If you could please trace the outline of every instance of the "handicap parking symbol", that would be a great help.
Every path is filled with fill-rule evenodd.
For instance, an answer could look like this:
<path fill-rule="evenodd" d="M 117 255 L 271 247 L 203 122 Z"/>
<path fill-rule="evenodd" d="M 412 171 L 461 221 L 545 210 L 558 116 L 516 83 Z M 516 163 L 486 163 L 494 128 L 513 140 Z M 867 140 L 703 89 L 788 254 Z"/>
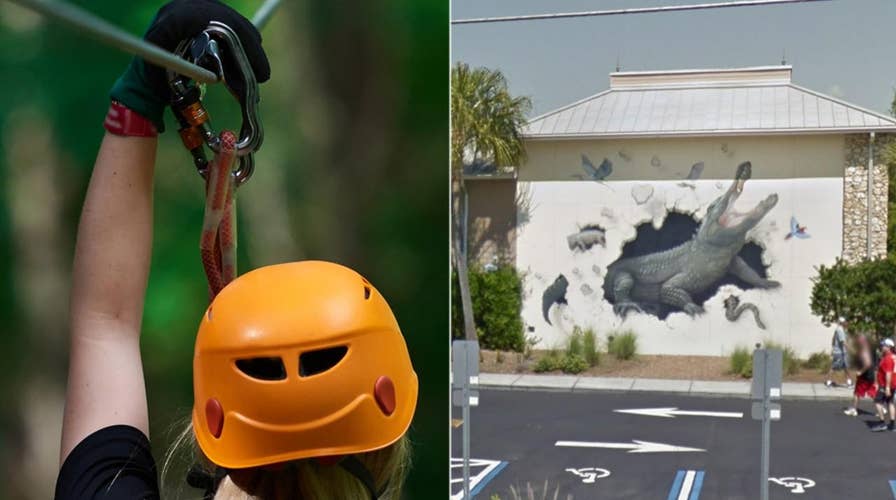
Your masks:
<path fill-rule="evenodd" d="M 815 482 L 811 479 L 799 477 L 782 477 L 780 478 L 769 478 L 769 481 L 773 482 L 786 488 L 790 489 L 792 494 L 801 494 L 806 492 L 804 490 L 815 486 Z"/>
<path fill-rule="evenodd" d="M 581 469 L 569 468 L 565 469 L 566 471 L 574 474 L 582 478 L 582 482 L 588 484 L 593 484 L 597 479 L 601 479 L 607 477 L 611 474 L 609 470 L 600 468 L 588 467 L 590 468 L 579 468 Z"/>

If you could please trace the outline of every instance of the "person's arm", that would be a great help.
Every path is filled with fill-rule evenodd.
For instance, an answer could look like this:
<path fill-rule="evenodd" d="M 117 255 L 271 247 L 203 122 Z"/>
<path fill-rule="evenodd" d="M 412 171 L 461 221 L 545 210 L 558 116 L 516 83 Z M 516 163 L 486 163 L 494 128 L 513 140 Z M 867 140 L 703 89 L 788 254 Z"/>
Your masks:
<path fill-rule="evenodd" d="M 150 261 L 152 234 L 152 182 L 157 138 L 116 136 L 107 133 L 99 150 L 82 211 L 75 252 L 70 309 L 71 341 L 69 374 L 62 434 L 61 457 L 62 462 L 78 443 L 93 432 L 110 425 L 121 424 L 130 425 L 148 434 L 148 416 L 139 344 L 139 337 L 145 291 Z"/>
<path fill-rule="evenodd" d="M 152 227 L 152 177 L 157 142 L 155 132 L 164 130 L 162 115 L 171 95 L 165 70 L 135 57 L 111 90 L 114 103 L 104 125 L 108 131 L 101 144 L 82 211 L 75 254 L 70 309 L 71 339 L 69 375 L 61 445 L 61 458 L 63 462 L 79 442 L 97 430 L 112 425 L 130 425 L 148 435 L 148 415 L 139 342 L 140 328 L 151 253 Z M 228 25 L 239 37 L 257 81 L 264 82 L 270 78 L 270 66 L 261 44 L 261 36 L 251 22 L 230 7 L 216 0 L 173 0 L 160 9 L 145 35 L 146 40 L 168 51 L 174 51 L 181 41 L 194 37 L 214 20 Z M 240 79 L 226 77 L 235 71 L 232 60 L 225 58 L 223 70 L 226 80 L 236 82 Z M 232 86 L 230 90 L 239 93 L 240 89 Z"/>
<path fill-rule="evenodd" d="M 890 386 L 892 379 L 892 372 L 895 365 L 891 362 L 891 358 L 884 353 L 881 357 L 880 365 L 878 368 L 878 372 L 883 371 L 884 375 L 884 387 L 878 389 L 883 390 L 885 394 L 889 396 L 890 392 Z"/>

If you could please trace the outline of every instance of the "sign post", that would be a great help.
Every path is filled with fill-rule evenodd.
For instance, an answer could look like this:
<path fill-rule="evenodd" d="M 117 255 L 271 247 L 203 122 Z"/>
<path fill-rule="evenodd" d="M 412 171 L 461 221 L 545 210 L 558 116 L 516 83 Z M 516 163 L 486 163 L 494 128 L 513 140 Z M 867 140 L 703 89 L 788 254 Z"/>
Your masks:
<path fill-rule="evenodd" d="M 771 399 L 780 399 L 781 391 L 783 360 L 783 352 L 778 349 L 766 349 L 757 347 L 753 354 L 753 378 L 751 390 L 751 396 L 754 401 L 752 407 L 752 418 L 762 421 L 760 496 L 761 500 L 768 500 L 770 437 L 770 420 L 780 420 L 781 410 L 780 404 L 771 403 Z"/>
<path fill-rule="evenodd" d="M 479 393 L 474 388 L 478 387 L 479 367 L 479 348 L 478 341 L 457 340 L 452 343 L 452 370 L 453 402 L 455 406 L 462 406 L 462 412 L 463 486 L 463 500 L 470 500 L 469 456 L 470 452 L 470 406 L 478 405 Z"/>

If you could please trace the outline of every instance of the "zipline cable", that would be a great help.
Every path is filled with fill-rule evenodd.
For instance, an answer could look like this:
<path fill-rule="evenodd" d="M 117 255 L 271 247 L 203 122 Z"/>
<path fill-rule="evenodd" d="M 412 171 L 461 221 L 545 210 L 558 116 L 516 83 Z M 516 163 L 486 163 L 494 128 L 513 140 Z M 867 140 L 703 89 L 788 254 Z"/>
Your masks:
<path fill-rule="evenodd" d="M 148 61 L 189 77 L 194 80 L 201 83 L 214 83 L 218 81 L 218 77 L 214 73 L 199 66 L 188 62 L 167 51 L 145 41 L 80 8 L 67 3 L 48 0 L 9 0 L 24 7 L 35 11 L 51 19 L 71 26 L 103 43 L 113 46 L 129 53 L 138 55 Z"/>
<path fill-rule="evenodd" d="M 257 10 L 251 20 L 253 24 L 260 32 L 272 16 L 274 12 L 280 4 L 282 0 L 266 0 L 264 4 Z"/>
<path fill-rule="evenodd" d="M 594 11 L 542 14 L 475 18 L 451 20 L 450 24 L 471 24 L 539 20 L 584 17 L 607 16 L 614 15 L 656 13 L 678 11 L 701 10 L 705 9 L 741 7 L 826 1 L 832 0 L 735 0 L 737 1 L 682 5 L 619 9 Z"/>
<path fill-rule="evenodd" d="M 129 53 L 137 55 L 152 63 L 188 77 L 199 83 L 215 83 L 219 81 L 214 73 L 202 67 L 187 61 L 115 26 L 105 20 L 69 3 L 50 0 L 8 0 L 25 8 L 32 10 L 60 23 L 68 25 L 104 43 Z M 280 0 L 267 0 L 253 17 L 253 24 L 260 30 L 268 21 L 280 3 Z"/>

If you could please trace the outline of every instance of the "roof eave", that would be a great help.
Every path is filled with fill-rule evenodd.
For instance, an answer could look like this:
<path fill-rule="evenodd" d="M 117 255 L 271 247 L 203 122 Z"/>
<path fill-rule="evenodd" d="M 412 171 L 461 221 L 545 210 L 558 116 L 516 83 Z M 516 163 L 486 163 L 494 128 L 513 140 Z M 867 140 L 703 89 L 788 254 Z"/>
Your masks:
<path fill-rule="evenodd" d="M 565 134 L 523 135 L 523 140 L 564 140 L 587 139 L 630 139 L 653 138 L 700 137 L 743 136 L 776 136 L 799 135 L 827 135 L 868 133 L 872 132 L 879 133 L 896 133 L 896 125 L 889 127 L 817 128 L 791 129 L 781 129 L 777 130 L 769 129 L 726 130 L 649 132 L 620 133 L 584 134 Z"/>
<path fill-rule="evenodd" d="M 464 174 L 462 178 L 466 181 L 484 181 L 507 180 L 513 180 L 517 178 L 517 172 L 515 168 L 513 172 L 500 173 L 492 174 Z"/>

